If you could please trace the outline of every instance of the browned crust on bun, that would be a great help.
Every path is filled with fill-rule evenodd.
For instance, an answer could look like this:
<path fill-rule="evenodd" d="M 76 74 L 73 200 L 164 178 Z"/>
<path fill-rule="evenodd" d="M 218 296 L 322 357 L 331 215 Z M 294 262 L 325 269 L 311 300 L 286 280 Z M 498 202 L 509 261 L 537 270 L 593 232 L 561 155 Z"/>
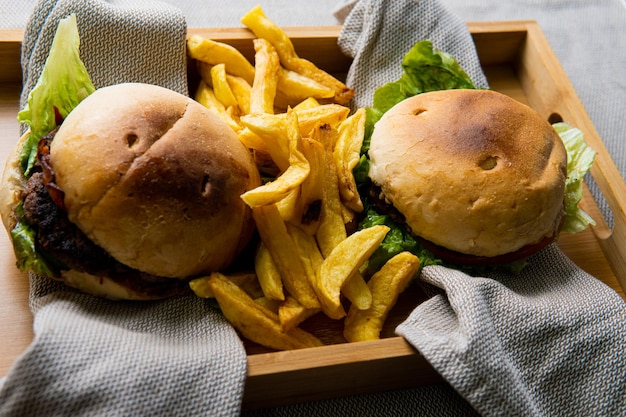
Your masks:
<path fill-rule="evenodd" d="M 174 286 L 180 287 L 180 280 L 227 268 L 249 241 L 255 228 L 250 209 L 239 196 L 260 184 L 260 176 L 250 152 L 238 139 L 235 132 L 210 111 L 188 97 L 164 88 L 146 84 L 128 83 L 98 89 L 69 114 L 56 134 L 50 148 L 50 164 L 54 172 L 55 183 L 64 193 L 63 203 L 69 219 L 93 242 L 122 264 L 147 275 L 173 279 Z M 149 282 L 144 293 L 142 285 L 126 287 L 123 281 L 71 269 L 61 272 L 61 279 L 82 291 L 111 298 L 148 299 L 172 295 L 162 288 L 151 294 Z M 18 143 L 5 168 L 0 196 L 0 209 L 5 227 L 10 232 L 15 224 L 15 210 L 26 184 L 17 161 L 23 144 Z M 158 286 L 165 287 L 159 279 Z"/>
<path fill-rule="evenodd" d="M 375 126 L 369 152 L 371 163 L 369 175 L 374 183 L 380 187 L 384 196 L 404 217 L 412 233 L 436 245 L 457 253 L 492 259 L 543 243 L 547 237 L 554 237 L 564 214 L 563 206 L 567 156 L 563 143 L 550 124 L 531 108 L 502 94 L 487 90 L 446 90 L 417 95 L 401 102 L 388 111 Z"/>

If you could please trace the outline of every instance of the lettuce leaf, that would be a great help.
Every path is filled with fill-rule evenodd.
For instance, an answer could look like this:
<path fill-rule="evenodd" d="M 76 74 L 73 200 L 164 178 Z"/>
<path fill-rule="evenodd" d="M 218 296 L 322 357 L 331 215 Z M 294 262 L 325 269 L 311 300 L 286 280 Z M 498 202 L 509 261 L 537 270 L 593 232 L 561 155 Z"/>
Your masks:
<path fill-rule="evenodd" d="M 79 37 L 76 16 L 72 15 L 60 21 L 47 59 L 40 77 L 35 87 L 31 90 L 25 108 L 18 113 L 17 120 L 30 126 L 30 132 L 21 153 L 20 161 L 24 176 L 28 178 L 36 161 L 38 141 L 53 129 L 85 98 L 96 90 L 79 55 Z M 62 265 L 38 247 L 35 228 L 24 219 L 21 205 L 16 208 L 17 222 L 11 234 L 18 267 L 22 270 L 28 270 L 48 276 L 54 276 Z"/>
<path fill-rule="evenodd" d="M 578 206 L 583 194 L 583 181 L 584 177 L 590 169 L 597 153 L 586 144 L 583 133 L 578 129 L 573 127 L 566 123 L 557 123 L 552 125 L 563 141 L 567 152 L 567 174 L 565 192 L 565 204 L 566 216 L 561 231 L 572 233 L 580 232 L 590 225 L 595 225 L 595 221 L 585 212 Z"/>
<path fill-rule="evenodd" d="M 25 108 L 18 113 L 18 121 L 27 124 L 30 128 L 30 134 L 28 139 L 25 143 L 21 157 L 21 165 L 26 177 L 30 175 L 36 157 L 37 145 L 40 139 L 56 127 L 59 122 L 59 118 L 63 119 L 85 98 L 95 90 L 86 68 L 79 55 L 79 48 L 80 42 L 75 14 L 60 21 L 41 75 L 36 85 L 29 94 Z"/>

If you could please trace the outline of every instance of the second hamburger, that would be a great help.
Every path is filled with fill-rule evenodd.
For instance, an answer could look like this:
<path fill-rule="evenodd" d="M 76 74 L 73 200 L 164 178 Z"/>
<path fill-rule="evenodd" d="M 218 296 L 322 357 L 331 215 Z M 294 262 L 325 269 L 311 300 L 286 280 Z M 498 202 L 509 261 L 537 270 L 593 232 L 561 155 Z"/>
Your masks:
<path fill-rule="evenodd" d="M 525 258 L 556 239 L 565 214 L 564 199 L 567 164 L 567 153 L 562 141 L 552 126 L 535 111 L 515 100 L 494 91 L 460 89 L 423 93 L 404 100 L 385 113 L 374 127 L 369 150 L 370 165 L 369 174 L 374 186 L 373 201 L 377 207 L 405 225 L 422 244 L 442 260 L 460 265 L 480 265 L 506 263 Z"/>
<path fill-rule="evenodd" d="M 18 143 L 6 166 L 0 193 L 0 210 L 5 228 L 15 236 L 16 227 L 26 227 L 36 235 L 35 249 L 48 264 L 52 276 L 86 292 L 113 298 L 136 299 L 162 298 L 188 288 L 186 281 L 190 277 L 226 268 L 249 241 L 255 227 L 250 210 L 239 196 L 260 184 L 259 173 L 250 154 L 227 125 L 212 113 L 190 98 L 164 88 L 146 84 L 128 83 L 98 89 L 81 102 L 65 119 L 59 128 L 40 141 L 37 154 L 39 163 L 31 176 L 24 178 L 20 163 L 23 142 Z M 18 258 L 22 256 L 19 245 L 14 244 Z"/>

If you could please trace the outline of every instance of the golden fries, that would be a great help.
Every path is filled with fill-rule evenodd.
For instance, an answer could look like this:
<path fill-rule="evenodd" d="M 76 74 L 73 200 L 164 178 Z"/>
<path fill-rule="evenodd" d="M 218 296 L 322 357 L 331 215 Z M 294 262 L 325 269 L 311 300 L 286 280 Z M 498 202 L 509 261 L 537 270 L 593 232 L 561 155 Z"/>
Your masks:
<path fill-rule="evenodd" d="M 271 300 L 284 300 L 285 298 L 283 290 L 283 286 L 280 272 L 265 245 L 261 243 L 258 248 L 255 258 L 255 270 L 260 285 L 265 297 Z"/>
<path fill-rule="evenodd" d="M 256 222 L 258 230 L 262 240 L 270 253 L 281 275 L 285 287 L 293 297 L 297 299 L 303 306 L 310 308 L 315 308 L 319 307 L 319 302 L 309 280 L 305 278 L 305 269 L 293 240 L 287 231 L 286 226 L 279 213 L 275 205 L 267 205 L 253 208 L 253 216 Z"/>
<path fill-rule="evenodd" d="M 254 39 L 255 55 L 255 76 L 250 95 L 250 113 L 265 113 L 274 114 L 274 99 L 276 95 L 279 74 L 281 70 L 278 56 L 273 46 L 264 39 Z"/>
<path fill-rule="evenodd" d="M 197 35 L 192 35 L 187 40 L 187 50 L 190 57 L 199 61 L 212 65 L 223 63 L 226 68 L 226 72 L 243 78 L 251 85 L 254 79 L 254 66 L 235 48 L 227 44 L 207 39 Z"/>
<path fill-rule="evenodd" d="M 389 226 L 377 225 L 354 233 L 337 245 L 321 265 L 319 275 L 320 302 L 324 313 L 331 318 L 340 319 L 346 314 L 341 304 L 340 297 L 340 290 L 344 284 L 372 254 L 378 247 L 389 230 Z"/>
<path fill-rule="evenodd" d="M 399 295 L 418 271 L 420 266 L 420 260 L 414 255 L 408 252 L 402 252 L 392 258 L 377 272 L 373 275 L 368 284 L 372 294 L 372 306 L 366 310 L 360 310 L 354 306 L 351 307 L 344 323 L 344 337 L 351 342 L 378 339 L 385 320 L 389 312 L 395 303 Z"/>
<path fill-rule="evenodd" d="M 276 49 L 282 64 L 286 69 L 291 70 L 308 77 L 330 88 L 334 91 L 334 98 L 337 103 L 345 105 L 350 101 L 355 92 L 337 79 L 319 68 L 309 61 L 301 58 L 297 55 L 291 41 L 284 31 L 267 17 L 260 6 L 256 6 L 247 13 L 241 18 L 241 22 L 245 25 L 258 37 L 267 39 Z"/>
<path fill-rule="evenodd" d="M 337 168 L 339 192 L 345 205 L 351 210 L 359 212 L 363 210 L 363 206 L 357 188 L 353 173 L 352 172 L 360 158 L 360 151 L 363 141 L 365 126 L 365 109 L 360 108 L 352 116 L 340 123 L 338 130 L 338 137 L 333 150 L 333 155 Z"/>
<path fill-rule="evenodd" d="M 303 321 L 320 311 L 320 308 L 307 308 L 303 306 L 293 297 L 288 297 L 286 301 L 278 306 L 278 317 L 283 331 L 288 331 L 296 327 Z"/>
<path fill-rule="evenodd" d="M 227 112 L 224 106 L 216 97 L 212 89 L 210 89 L 206 83 L 200 82 L 196 91 L 195 100 L 207 108 L 213 111 L 233 129 L 236 131 L 240 129 L 240 127 L 236 120 Z"/>
<path fill-rule="evenodd" d="M 354 94 L 350 88 L 309 61 L 299 57 L 286 33 L 266 17 L 258 5 L 240 19 L 255 35 L 253 64 L 232 46 L 197 36 L 190 36 L 187 43 L 189 56 L 195 60 L 200 79 L 195 99 L 219 115 L 237 134 L 240 140 L 250 151 L 264 179 L 264 184 L 240 196 L 251 209 L 260 239 L 253 256 L 253 273 L 216 273 L 192 280 L 189 284 L 196 296 L 215 299 L 227 320 L 246 338 L 269 348 L 282 350 L 319 346 L 323 342 L 300 327 L 305 320 L 321 312 L 333 320 L 345 318 L 344 335 L 347 341 L 367 340 L 379 337 L 381 326 L 407 281 L 419 267 L 419 260 L 406 254 L 392 259 L 369 281 L 361 272 L 389 230 L 388 226 L 376 226 L 353 233 L 345 227 L 363 208 L 352 172 L 359 160 L 364 134 L 365 110 L 361 109 L 351 115 L 346 105 Z"/>
<path fill-rule="evenodd" d="M 275 181 L 269 182 L 245 193 L 241 197 L 249 206 L 256 207 L 274 204 L 286 197 L 292 191 L 301 184 L 308 176 L 310 169 L 308 161 L 301 152 L 301 141 L 297 119 L 293 111 L 289 111 L 286 118 L 277 118 L 278 124 L 272 142 L 275 138 L 279 143 L 277 152 L 284 153 L 286 146 L 288 155 L 287 158 L 288 164 L 287 168 Z M 279 155 L 275 160 L 280 168 L 283 163 L 284 155 Z M 244 121 L 245 124 L 254 131 L 255 126 Z M 271 149 L 269 153 L 273 155 Z M 270 149 L 269 143 L 266 143 Z"/>
<path fill-rule="evenodd" d="M 218 273 L 212 273 L 207 284 L 214 294 L 222 312 L 228 321 L 245 337 L 250 340 L 274 349 L 285 350 L 321 346 L 322 342 L 310 333 L 304 331 L 297 327 L 284 331 L 276 314 L 259 303 L 255 302 L 248 294 L 222 274 Z"/>
<path fill-rule="evenodd" d="M 228 276 L 228 279 L 247 293 L 250 297 L 255 298 L 263 296 L 262 290 L 255 274 L 249 273 L 240 273 L 238 274 L 233 274 Z M 208 284 L 210 276 L 204 276 L 192 280 L 189 284 L 193 292 L 198 296 L 202 298 L 214 298 L 214 295 Z"/>
<path fill-rule="evenodd" d="M 238 103 L 227 80 L 226 76 L 225 65 L 223 64 L 214 65 L 210 70 L 210 74 L 215 96 L 226 108 L 231 107 L 238 107 Z"/>

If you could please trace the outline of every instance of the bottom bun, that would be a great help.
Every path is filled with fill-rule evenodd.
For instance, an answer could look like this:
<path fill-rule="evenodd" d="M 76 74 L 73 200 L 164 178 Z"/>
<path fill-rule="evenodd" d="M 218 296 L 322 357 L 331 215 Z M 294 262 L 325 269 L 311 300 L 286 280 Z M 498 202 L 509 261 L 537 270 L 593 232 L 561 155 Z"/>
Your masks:
<path fill-rule="evenodd" d="M 61 279 L 65 284 L 82 292 L 104 298 L 115 300 L 136 300 L 138 301 L 164 299 L 175 295 L 179 295 L 189 291 L 188 285 L 185 281 L 168 280 L 169 282 L 162 282 L 161 285 L 148 285 L 141 286 L 136 282 L 131 286 L 119 283 L 108 277 L 96 276 L 85 272 L 81 272 L 73 270 L 66 270 L 61 273 Z"/>

